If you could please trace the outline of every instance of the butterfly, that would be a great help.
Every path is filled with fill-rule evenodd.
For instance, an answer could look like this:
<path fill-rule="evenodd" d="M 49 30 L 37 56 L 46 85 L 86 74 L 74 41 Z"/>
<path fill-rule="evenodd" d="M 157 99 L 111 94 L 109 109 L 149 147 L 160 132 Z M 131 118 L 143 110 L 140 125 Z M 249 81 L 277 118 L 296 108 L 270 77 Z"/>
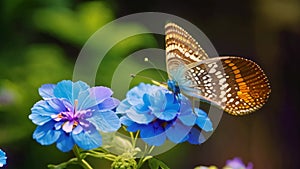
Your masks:
<path fill-rule="evenodd" d="M 224 56 L 209 58 L 207 54 L 193 37 L 182 28 L 174 23 L 167 23 L 165 26 L 166 56 L 167 72 L 169 77 L 168 86 L 175 94 L 181 93 L 189 97 L 195 102 L 201 100 L 207 101 L 215 105 L 232 115 L 241 115 L 248 114 L 257 110 L 265 104 L 271 91 L 269 82 L 265 74 L 258 64 L 252 61 L 241 57 L 231 56 Z"/>

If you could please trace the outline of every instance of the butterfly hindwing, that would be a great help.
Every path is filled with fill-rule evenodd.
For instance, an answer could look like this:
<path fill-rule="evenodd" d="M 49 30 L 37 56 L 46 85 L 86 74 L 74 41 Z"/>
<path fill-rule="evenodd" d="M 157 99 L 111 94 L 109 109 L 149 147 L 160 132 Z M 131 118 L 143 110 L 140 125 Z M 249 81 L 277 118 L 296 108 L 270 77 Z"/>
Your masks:
<path fill-rule="evenodd" d="M 220 57 L 207 59 L 200 62 L 188 69 L 186 73 L 189 76 L 193 76 L 186 78 L 193 80 L 195 85 L 190 87 L 194 88 L 199 98 L 204 98 L 222 107 L 227 112 L 234 115 L 240 115 L 247 114 L 261 108 L 268 98 L 271 91 L 268 80 L 262 69 L 254 62 L 240 57 L 229 56 Z"/>

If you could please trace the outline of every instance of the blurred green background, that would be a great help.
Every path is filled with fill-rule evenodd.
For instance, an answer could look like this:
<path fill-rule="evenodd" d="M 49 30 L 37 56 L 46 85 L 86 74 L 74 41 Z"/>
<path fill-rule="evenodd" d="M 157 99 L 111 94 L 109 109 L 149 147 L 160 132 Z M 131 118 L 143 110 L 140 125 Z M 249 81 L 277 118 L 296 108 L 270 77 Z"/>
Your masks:
<path fill-rule="evenodd" d="M 198 26 L 210 39 L 220 55 L 232 55 L 243 56 L 257 62 L 265 71 L 271 82 L 272 92 L 268 103 L 260 110 L 253 114 L 241 117 L 235 117 L 225 114 L 215 132 L 209 140 L 201 145 L 197 146 L 182 144 L 163 154 L 158 156 L 173 169 L 192 168 L 199 164 L 208 165 L 214 164 L 220 167 L 224 165 L 227 159 L 238 156 L 247 162 L 253 162 L 255 168 L 271 169 L 290 168 L 300 168 L 299 155 L 300 146 L 299 105 L 299 75 L 298 71 L 300 47 L 300 2 L 296 0 L 246 0 L 241 2 L 236 0 L 219 1 L 215 0 L 205 1 L 201 0 L 183 1 L 139 1 L 135 0 L 129 1 L 114 0 L 110 1 L 64 0 L 0 0 L 0 7 L 0 142 L 0 147 L 7 152 L 8 165 L 3 168 L 20 169 L 36 169 L 45 168 L 50 163 L 60 163 L 71 157 L 72 153 L 63 153 L 56 149 L 55 145 L 49 146 L 41 146 L 31 138 L 35 127 L 28 118 L 32 105 L 40 99 L 37 90 L 44 83 L 55 83 L 64 79 L 72 79 L 72 72 L 77 57 L 86 40 L 97 30 L 107 23 L 119 17 L 138 12 L 158 11 L 173 14 L 185 19 Z M 141 49 L 155 47 L 163 48 L 163 37 L 158 37 L 151 35 L 142 35 L 129 38 L 117 44 L 108 54 L 112 60 L 107 62 L 101 67 L 105 72 L 98 71 L 96 85 L 110 85 L 112 70 L 121 60 L 130 54 Z M 95 168 L 109 168 L 110 163 L 88 159 Z M 140 29 L 138 25 L 119 25 L 127 28 L 122 31 L 127 31 L 131 29 Z M 68 168 L 77 168 L 75 165 Z M 109 36 L 114 36 L 114 31 Z"/>

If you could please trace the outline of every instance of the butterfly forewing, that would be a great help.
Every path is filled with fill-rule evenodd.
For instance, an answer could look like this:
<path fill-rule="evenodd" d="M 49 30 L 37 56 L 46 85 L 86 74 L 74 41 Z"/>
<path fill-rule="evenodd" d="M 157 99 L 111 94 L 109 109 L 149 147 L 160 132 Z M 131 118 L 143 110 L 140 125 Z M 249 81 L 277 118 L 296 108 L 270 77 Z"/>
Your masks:
<path fill-rule="evenodd" d="M 183 62 L 188 63 L 198 61 L 200 61 L 208 58 L 208 56 L 206 53 L 200 46 L 194 38 L 190 35 L 183 29 L 177 25 L 173 23 L 169 23 L 165 25 L 166 37 L 166 55 L 167 63 L 170 58 L 175 57 L 180 58 Z"/>
<path fill-rule="evenodd" d="M 169 77 L 172 80 L 177 81 L 182 93 L 188 96 L 206 100 L 217 105 L 230 114 L 237 115 L 247 114 L 260 108 L 266 102 L 271 90 L 266 76 L 260 67 L 252 61 L 239 57 L 230 56 L 222 57 L 208 58 L 207 54 L 193 38 L 187 32 L 177 25 L 173 23 L 170 23 L 165 26 L 166 32 L 166 60 Z"/>

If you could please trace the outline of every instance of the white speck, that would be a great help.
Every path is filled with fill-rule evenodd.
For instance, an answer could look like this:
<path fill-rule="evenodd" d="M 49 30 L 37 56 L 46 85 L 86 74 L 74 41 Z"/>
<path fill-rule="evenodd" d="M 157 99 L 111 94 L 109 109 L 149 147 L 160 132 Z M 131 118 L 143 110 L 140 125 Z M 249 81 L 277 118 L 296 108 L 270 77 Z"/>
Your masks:
<path fill-rule="evenodd" d="M 218 75 L 217 78 L 220 79 L 224 76 L 222 75 Z"/>
<path fill-rule="evenodd" d="M 225 82 L 227 81 L 225 80 L 227 79 L 224 78 L 220 79 L 219 84 L 221 85 Z"/>
<path fill-rule="evenodd" d="M 217 71 L 215 70 L 217 69 L 213 68 L 209 70 L 209 73 L 215 73 Z"/>
<path fill-rule="evenodd" d="M 221 74 L 221 71 L 218 71 L 214 74 L 217 75 Z"/>
<path fill-rule="evenodd" d="M 225 97 L 224 98 L 223 97 L 221 101 L 223 102 L 226 102 L 227 100 L 227 98 Z"/>

